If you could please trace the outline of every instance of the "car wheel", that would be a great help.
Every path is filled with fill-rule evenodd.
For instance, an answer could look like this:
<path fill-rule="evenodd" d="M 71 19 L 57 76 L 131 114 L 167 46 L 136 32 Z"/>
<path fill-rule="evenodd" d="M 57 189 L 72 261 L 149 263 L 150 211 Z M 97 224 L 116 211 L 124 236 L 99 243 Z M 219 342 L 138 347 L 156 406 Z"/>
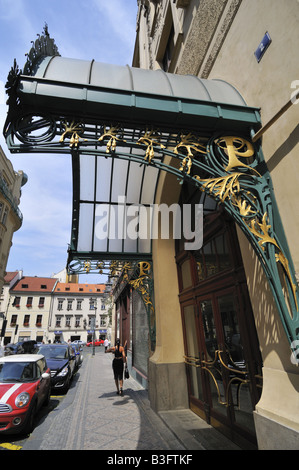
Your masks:
<path fill-rule="evenodd" d="M 67 380 L 62 390 L 62 393 L 67 393 L 68 390 L 70 386 L 71 377 L 69 372 L 69 374 Z"/>
<path fill-rule="evenodd" d="M 35 421 L 35 417 L 37 408 L 36 403 L 34 403 L 27 417 L 26 424 L 24 428 L 24 432 L 25 434 L 29 434 L 33 432 Z"/>

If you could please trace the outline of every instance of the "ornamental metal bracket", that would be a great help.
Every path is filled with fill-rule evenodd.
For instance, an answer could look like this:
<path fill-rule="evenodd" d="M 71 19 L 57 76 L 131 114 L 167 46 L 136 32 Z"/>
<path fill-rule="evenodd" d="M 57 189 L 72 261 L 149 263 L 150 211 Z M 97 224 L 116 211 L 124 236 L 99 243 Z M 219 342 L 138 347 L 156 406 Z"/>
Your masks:
<path fill-rule="evenodd" d="M 122 159 L 169 173 L 176 176 L 180 184 L 188 183 L 207 194 L 223 207 L 243 231 L 258 256 L 267 278 L 286 334 L 290 344 L 299 339 L 298 291 L 294 268 L 277 206 L 269 172 L 263 157 L 260 141 L 252 143 L 252 137 L 261 124 L 257 108 L 223 103 L 200 99 L 196 100 L 129 90 L 100 88 L 89 83 L 75 84 L 59 80 L 59 96 L 57 92 L 58 81 L 34 73 L 36 67 L 45 70 L 58 51 L 46 28 L 42 38 L 38 39 L 28 56 L 23 75 L 15 63 L 8 77 L 7 88 L 9 109 L 4 131 L 8 148 L 12 152 L 68 154 L 76 154 L 81 157 L 95 157 L 100 166 L 101 158 Z M 80 217 L 79 175 L 74 176 L 73 220 L 68 266 L 71 271 L 72 262 L 98 262 L 104 259 L 126 259 L 117 253 L 98 252 L 92 250 L 78 251 L 78 229 Z M 134 283 L 147 303 L 146 294 L 142 290 L 146 279 L 136 275 L 132 280 L 143 279 Z M 128 261 L 151 260 L 151 252 L 144 258 L 138 253 L 132 252 Z M 95 207 L 102 201 L 93 200 L 88 202 Z M 145 304 L 151 313 L 154 302 Z M 73 157 L 73 168 L 78 160 Z M 45 83 L 48 90 L 44 94 Z M 152 288 L 148 285 L 146 293 Z"/>
<path fill-rule="evenodd" d="M 140 295 L 145 307 L 147 315 L 150 340 L 152 350 L 154 349 L 156 338 L 156 327 L 154 301 L 154 290 L 153 269 L 152 262 L 148 260 L 111 260 L 109 261 L 88 259 L 84 260 L 76 259 L 68 264 L 67 269 L 69 274 L 76 274 L 97 273 L 100 275 L 107 274 L 110 281 L 115 280 L 114 290 L 116 291 L 119 286 L 123 287 L 127 285 L 131 287 Z"/>

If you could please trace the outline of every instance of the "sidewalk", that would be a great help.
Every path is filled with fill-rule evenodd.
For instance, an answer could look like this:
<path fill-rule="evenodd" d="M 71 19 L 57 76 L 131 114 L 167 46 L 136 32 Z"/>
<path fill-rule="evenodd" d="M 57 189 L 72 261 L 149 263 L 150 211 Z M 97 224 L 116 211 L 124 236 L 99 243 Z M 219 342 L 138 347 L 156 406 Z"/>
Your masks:
<path fill-rule="evenodd" d="M 100 347 L 93 356 L 91 351 L 85 354 L 83 364 L 77 373 L 67 394 L 58 407 L 53 409 L 37 426 L 24 445 L 23 450 L 144 450 L 167 451 L 239 449 L 228 440 L 204 422 L 189 410 L 163 412 L 158 414 L 151 410 L 146 390 L 131 377 L 124 381 L 124 396 L 117 395 L 112 371 L 112 354 L 104 354 L 104 350 Z"/>

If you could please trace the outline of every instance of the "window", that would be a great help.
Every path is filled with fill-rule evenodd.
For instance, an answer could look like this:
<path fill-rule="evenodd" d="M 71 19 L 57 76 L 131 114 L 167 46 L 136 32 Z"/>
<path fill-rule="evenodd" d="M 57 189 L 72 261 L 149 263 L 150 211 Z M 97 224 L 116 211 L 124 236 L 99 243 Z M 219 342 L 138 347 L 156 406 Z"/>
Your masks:
<path fill-rule="evenodd" d="M 100 325 L 101 327 L 106 326 L 106 317 L 102 316 L 100 318 Z"/>
<path fill-rule="evenodd" d="M 169 69 L 170 64 L 171 62 L 174 49 L 174 27 L 172 26 L 169 36 L 168 40 L 164 54 L 162 62 L 163 66 L 163 70 L 167 72 Z"/>
<path fill-rule="evenodd" d="M 43 308 L 44 307 L 45 297 L 41 297 L 39 298 L 39 302 L 38 306 L 39 308 Z"/>
<path fill-rule="evenodd" d="M 41 289 L 47 289 L 47 285 L 41 285 Z"/>
<path fill-rule="evenodd" d="M 66 317 L 66 324 L 65 322 L 66 327 L 70 327 L 71 325 L 71 317 L 72 316 L 68 315 Z"/>
<path fill-rule="evenodd" d="M 68 312 L 70 310 L 72 310 L 72 304 L 73 300 L 68 300 L 67 303 L 67 308 Z"/>
<path fill-rule="evenodd" d="M 96 307 L 95 302 L 94 300 L 90 300 L 89 310 L 90 309 L 91 310 L 95 310 Z"/>
<path fill-rule="evenodd" d="M 56 319 L 56 325 L 54 326 L 59 327 L 61 326 L 61 316 L 57 316 Z"/>
<path fill-rule="evenodd" d="M 37 327 L 41 327 L 42 325 L 42 315 L 37 315 L 36 324 Z"/>
<path fill-rule="evenodd" d="M 204 245 L 201 249 L 195 252 L 195 256 L 197 267 L 198 280 L 201 281 L 214 275 L 231 267 L 229 252 L 225 233 L 223 233 L 214 238 L 206 243 Z"/>
<path fill-rule="evenodd" d="M 30 320 L 30 315 L 25 315 L 24 317 L 24 321 L 23 326 L 29 326 Z"/>
<path fill-rule="evenodd" d="M 33 297 L 28 297 L 27 300 L 26 306 L 29 308 L 33 307 L 32 306 Z"/>
<path fill-rule="evenodd" d="M 47 370 L 46 362 L 45 359 L 41 359 L 37 361 L 37 365 L 39 370 L 38 375 L 39 376 L 44 372 Z"/>
<path fill-rule="evenodd" d="M 62 310 L 63 304 L 63 299 L 59 299 L 58 302 L 58 308 L 57 306 L 58 310 Z"/>
<path fill-rule="evenodd" d="M 82 310 L 82 300 L 77 300 L 77 310 Z"/>
<path fill-rule="evenodd" d="M 18 296 L 16 296 L 12 304 L 12 306 L 16 307 L 20 307 L 20 297 Z"/>
<path fill-rule="evenodd" d="M 80 327 L 80 318 L 81 317 L 77 316 L 75 318 L 75 327 Z"/>
<path fill-rule="evenodd" d="M 11 321 L 10 326 L 12 327 L 16 326 L 17 322 L 17 319 L 18 315 L 12 315 L 11 317 Z"/>
<path fill-rule="evenodd" d="M 7 218 L 8 214 L 8 209 L 6 206 L 5 208 L 2 220 L 2 224 L 5 225 L 6 223 Z"/>

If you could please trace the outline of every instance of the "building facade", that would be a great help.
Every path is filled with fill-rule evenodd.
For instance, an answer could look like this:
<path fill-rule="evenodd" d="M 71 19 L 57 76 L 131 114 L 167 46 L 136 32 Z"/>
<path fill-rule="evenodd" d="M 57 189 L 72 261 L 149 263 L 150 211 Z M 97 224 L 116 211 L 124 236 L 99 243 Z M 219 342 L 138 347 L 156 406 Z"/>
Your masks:
<path fill-rule="evenodd" d="M 106 308 L 104 294 L 105 288 L 105 284 L 89 284 L 67 283 L 57 282 L 53 294 L 53 303 L 49 319 L 48 338 L 51 342 L 60 341 L 58 342 L 80 340 L 87 342 L 93 341 L 93 332 L 95 332 L 95 339 L 110 339 L 111 335 L 108 312 Z"/>
<path fill-rule="evenodd" d="M 7 311 L 11 301 L 10 291 L 13 286 L 22 278 L 22 271 L 17 271 L 13 272 L 7 272 L 4 279 L 4 283 L 1 294 L 0 299 L 0 326 L 1 332 L 0 343 L 1 347 L 4 343 L 4 339 L 7 323 Z"/>
<path fill-rule="evenodd" d="M 88 342 L 93 340 L 93 330 L 95 330 L 95 339 L 111 339 L 111 323 L 106 304 L 105 284 L 82 284 L 58 281 L 56 277 L 48 278 L 22 276 L 22 272 L 15 272 L 6 274 L 7 289 L 4 289 L 1 299 L 1 305 L 3 309 L 3 319 L 7 320 L 5 334 L 2 340 L 3 344 L 14 343 L 31 339 L 40 342 L 62 342 L 78 340 Z"/>
<path fill-rule="evenodd" d="M 149 391 L 152 406 L 157 410 L 188 407 L 236 441 L 256 445 L 261 449 L 298 449 L 299 436 L 298 389 L 299 384 L 298 365 L 293 357 L 289 342 L 283 330 L 283 324 L 261 265 L 252 247 L 238 226 L 212 201 L 210 213 L 204 216 L 204 247 L 196 252 L 187 252 L 173 240 L 154 240 L 153 247 L 157 341 L 155 352 L 149 359 L 149 381 L 155 384 Z M 137 31 L 133 66 L 183 75 L 190 74 L 208 80 L 218 79 L 230 83 L 242 96 L 248 105 L 260 108 L 263 128 L 257 136 L 253 135 L 253 143 L 261 137 L 264 156 L 272 183 L 279 213 L 295 272 L 299 272 L 297 200 L 298 106 L 299 70 L 294 51 L 299 39 L 299 5 L 297 1 L 219 0 L 215 1 L 181 0 L 138 0 Z M 156 202 L 186 202 L 197 196 L 186 185 L 179 189 L 169 175 L 160 179 Z"/>
<path fill-rule="evenodd" d="M 18 207 L 20 203 L 21 191 L 22 186 L 27 182 L 27 176 L 21 171 L 16 172 L 13 167 L 9 159 L 5 155 L 0 145 L 0 288 L 2 289 L 4 283 L 5 271 L 14 232 L 20 228 L 22 224 L 22 215 Z"/>
<path fill-rule="evenodd" d="M 24 276 L 10 289 L 10 302 L 7 309 L 7 319 L 8 321 L 5 336 L 5 344 L 12 342 L 31 340 L 35 340 L 38 342 L 46 341 L 48 334 L 48 327 L 49 317 L 52 306 L 52 292 L 58 280 L 50 278 Z"/>

